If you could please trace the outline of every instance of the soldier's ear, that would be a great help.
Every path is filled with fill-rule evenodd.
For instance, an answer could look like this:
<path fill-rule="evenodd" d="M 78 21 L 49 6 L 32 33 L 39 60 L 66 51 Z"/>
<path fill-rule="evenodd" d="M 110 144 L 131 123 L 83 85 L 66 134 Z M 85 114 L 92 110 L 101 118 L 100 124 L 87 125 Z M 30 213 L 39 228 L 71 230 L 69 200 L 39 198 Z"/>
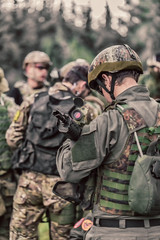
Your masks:
<path fill-rule="evenodd" d="M 104 78 L 104 83 L 107 88 L 110 88 L 111 86 L 111 84 L 112 76 L 106 74 L 102 74 L 103 80 Z"/>

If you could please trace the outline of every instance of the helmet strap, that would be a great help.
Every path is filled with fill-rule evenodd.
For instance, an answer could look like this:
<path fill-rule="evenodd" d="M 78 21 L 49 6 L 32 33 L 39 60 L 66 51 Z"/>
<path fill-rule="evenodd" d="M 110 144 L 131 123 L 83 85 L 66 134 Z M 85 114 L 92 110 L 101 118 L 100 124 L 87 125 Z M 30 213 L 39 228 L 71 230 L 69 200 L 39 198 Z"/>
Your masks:
<path fill-rule="evenodd" d="M 106 87 L 104 83 L 97 78 L 96 81 L 107 93 L 109 93 L 113 101 L 114 99 L 115 101 L 114 90 L 115 85 L 116 77 L 115 75 L 112 75 L 111 88 L 110 92 Z"/>
<path fill-rule="evenodd" d="M 115 101 L 114 90 L 116 79 L 117 78 L 115 74 L 113 76 L 112 74 L 111 88 L 110 95 L 113 101 L 114 99 Z"/>

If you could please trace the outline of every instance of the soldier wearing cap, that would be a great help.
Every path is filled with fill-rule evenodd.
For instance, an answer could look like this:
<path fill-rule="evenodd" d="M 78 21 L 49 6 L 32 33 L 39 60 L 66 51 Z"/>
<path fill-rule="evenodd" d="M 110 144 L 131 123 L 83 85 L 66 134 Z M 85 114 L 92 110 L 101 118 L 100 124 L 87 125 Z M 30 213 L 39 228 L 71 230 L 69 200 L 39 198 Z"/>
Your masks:
<path fill-rule="evenodd" d="M 130 206 L 128 199 L 128 188 L 134 165 L 139 153 L 138 149 L 130 148 L 135 144 L 134 131 L 139 128 L 154 126 L 158 118 L 159 107 L 157 102 L 149 96 L 149 93 L 146 87 L 138 84 L 138 78 L 143 72 L 141 60 L 135 51 L 126 44 L 122 45 L 116 45 L 106 48 L 97 55 L 90 65 L 88 77 L 88 83 L 91 88 L 102 94 L 110 104 L 101 115 L 100 115 L 88 125 L 84 126 L 78 140 L 74 141 L 68 138 L 59 149 L 57 155 L 57 167 L 62 179 L 69 182 L 78 183 L 84 178 L 96 171 L 95 191 L 94 196 L 91 200 L 93 205 L 91 218 L 84 222 L 83 231 L 85 231 L 83 238 L 87 240 L 101 239 L 108 239 L 112 240 L 121 239 L 142 239 L 155 240 L 159 238 L 160 224 L 160 215 L 145 215 L 137 214 Z M 138 132 L 138 137 L 143 141 L 143 135 Z M 140 120 L 144 121 L 142 126 Z M 144 137 L 149 137 L 148 133 Z"/>
<path fill-rule="evenodd" d="M 49 57 L 45 52 L 37 51 L 33 51 L 26 55 L 25 60 L 24 58 L 22 69 L 23 67 L 24 74 L 27 79 L 27 81 L 21 80 L 23 81 L 17 81 L 14 86 L 7 94 L 9 96 L 14 98 L 16 103 L 16 104 L 20 105 L 24 99 L 29 96 L 33 94 L 47 90 L 49 86 L 49 82 L 47 82 L 48 71 L 50 66 L 52 65 L 52 63 Z"/>
<path fill-rule="evenodd" d="M 154 98 L 155 99 L 160 99 L 160 52 L 159 52 L 147 59 L 146 63 L 148 68 L 146 72 L 141 76 L 139 80 L 139 84 L 145 85 L 148 89 L 150 92 L 150 96 Z"/>
<path fill-rule="evenodd" d="M 11 120 L 17 108 L 13 100 L 5 95 L 5 92 L 8 91 L 8 83 L 4 75 L 4 72 L 2 68 L 0 68 L 0 239 L 3 240 L 8 240 L 9 238 L 9 224 L 11 216 L 12 210 L 13 195 L 14 195 L 16 188 L 16 181 L 15 177 L 11 168 L 11 159 L 12 153 L 9 148 L 6 142 L 5 137 L 6 130 L 8 129 Z"/>

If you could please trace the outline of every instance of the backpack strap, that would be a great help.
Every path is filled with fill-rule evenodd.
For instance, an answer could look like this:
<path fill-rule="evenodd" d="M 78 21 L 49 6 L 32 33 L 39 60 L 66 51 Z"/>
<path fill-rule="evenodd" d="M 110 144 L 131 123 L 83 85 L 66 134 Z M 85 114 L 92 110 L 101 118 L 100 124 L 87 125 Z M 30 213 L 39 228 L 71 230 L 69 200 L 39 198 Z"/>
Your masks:
<path fill-rule="evenodd" d="M 134 136 L 136 141 L 139 152 L 141 157 L 143 157 L 143 152 L 140 144 L 139 141 L 137 134 L 137 132 L 134 132 Z"/>

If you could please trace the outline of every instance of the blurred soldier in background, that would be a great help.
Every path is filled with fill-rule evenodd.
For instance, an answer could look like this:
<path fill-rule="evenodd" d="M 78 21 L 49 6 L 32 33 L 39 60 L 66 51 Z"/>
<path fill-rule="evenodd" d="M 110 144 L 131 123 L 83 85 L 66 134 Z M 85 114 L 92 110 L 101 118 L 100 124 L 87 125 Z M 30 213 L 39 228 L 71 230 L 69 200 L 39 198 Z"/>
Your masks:
<path fill-rule="evenodd" d="M 83 66 L 85 65 L 89 67 L 89 63 L 84 59 L 78 58 L 80 59 L 76 59 L 75 61 L 72 61 L 64 65 L 62 68 L 58 69 L 56 67 L 54 68 L 53 69 L 50 73 L 51 81 L 51 85 L 53 85 L 57 82 L 62 82 L 62 81 L 70 70 L 71 70 L 71 68 L 77 65 L 81 65 Z"/>
<path fill-rule="evenodd" d="M 60 178 L 56 166 L 56 154 L 59 147 L 66 138 L 64 134 L 59 132 L 57 126 L 57 119 L 52 115 L 52 111 L 58 109 L 65 113 L 69 113 L 73 106 L 73 98 L 77 96 L 85 98 L 90 91 L 86 82 L 88 71 L 88 67 L 84 66 L 77 66 L 78 69 L 73 69 L 75 80 L 66 77 L 62 82 L 58 82 L 51 87 L 50 87 L 48 92 L 43 92 L 39 93 L 35 96 L 32 95 L 23 102 L 8 130 L 6 134 L 7 141 L 10 147 L 16 149 L 13 160 L 13 168 L 22 170 L 22 173 L 19 179 L 18 187 L 14 198 L 13 213 L 10 228 L 10 240 L 17 239 L 37 239 L 37 227 L 45 211 L 49 211 L 50 221 L 51 238 L 59 240 L 69 239 L 69 233 L 71 228 L 75 222 L 75 206 L 59 197 L 52 192 L 53 187 Z M 90 116 L 85 118 L 86 124 L 97 114 L 98 114 L 103 104 L 98 105 L 96 101 L 94 102 L 99 106 L 97 111 L 94 104 L 94 111 Z M 90 108 L 89 115 L 91 112 L 91 106 Z"/>
<path fill-rule="evenodd" d="M 89 63 L 84 59 L 79 58 L 74 61 L 72 61 L 66 64 L 61 68 L 59 69 L 55 68 L 51 71 L 50 75 L 51 79 L 51 85 L 53 85 L 57 82 L 62 82 L 64 78 L 65 79 L 69 79 L 71 77 L 73 82 L 73 80 L 74 76 L 75 78 L 75 83 L 77 78 L 78 80 L 79 76 L 76 74 L 74 73 L 78 72 L 77 70 L 77 66 L 86 66 L 87 69 L 89 67 Z M 97 92 L 91 89 L 88 91 L 89 97 L 88 95 L 86 100 L 92 102 L 92 105 L 94 101 L 98 101 L 98 105 L 101 105 L 100 109 L 101 108 L 105 108 L 103 107 L 108 105 L 108 104 L 105 98 Z M 67 76 L 68 72 L 70 74 Z M 70 70 L 73 68 L 73 71 Z M 87 76 L 86 72 L 85 75 Z M 85 81 L 87 82 L 86 78 Z M 75 66 L 75 70 L 74 68 Z"/>
<path fill-rule="evenodd" d="M 92 120 L 100 114 L 101 114 L 104 108 L 104 102 L 99 99 L 95 93 L 89 87 L 87 83 L 88 69 L 89 65 L 78 65 L 78 64 L 74 66 L 68 71 L 63 80 L 63 82 L 65 82 L 73 86 L 71 88 L 75 96 L 82 97 L 86 102 L 86 104 L 88 107 L 90 114 L 87 116 L 91 118 L 87 120 L 89 121 L 88 122 L 92 121 Z"/>
<path fill-rule="evenodd" d="M 160 99 L 160 52 L 158 53 L 157 53 L 151 57 L 147 59 L 147 65 L 148 69 L 147 70 L 140 78 L 139 83 L 146 86 L 150 92 L 150 96 L 155 99 Z"/>
<path fill-rule="evenodd" d="M 77 66 L 85 66 L 89 67 L 89 63 L 84 59 L 79 58 L 74 61 L 72 61 L 68 63 L 61 68 L 60 69 L 59 71 L 60 73 L 61 78 L 64 79 L 69 71 L 70 71 L 72 67 Z"/>
<path fill-rule="evenodd" d="M 46 53 L 39 51 L 33 51 L 26 55 L 26 56 L 23 62 L 23 66 L 22 67 L 25 75 L 27 79 L 27 81 L 21 80 L 23 81 L 17 81 L 14 86 L 7 94 L 9 96 L 14 98 L 16 103 L 16 104 L 20 105 L 24 99 L 29 96 L 38 92 L 46 91 L 47 90 L 49 86 L 49 82 L 47 82 L 47 80 L 48 72 L 49 68 L 52 64 L 49 57 Z"/>
<path fill-rule="evenodd" d="M 9 90 L 7 81 L 5 78 L 4 73 L 2 68 L 0 68 L 0 239 L 3 240 L 8 240 L 9 238 L 9 224 L 11 216 L 12 210 L 13 196 L 15 192 L 16 188 L 16 181 L 14 177 L 13 171 L 11 169 L 11 158 L 12 154 L 6 142 L 5 137 L 6 130 L 7 130 L 9 126 L 14 114 L 17 109 L 17 107 L 12 99 L 7 96 L 3 93 Z"/>

